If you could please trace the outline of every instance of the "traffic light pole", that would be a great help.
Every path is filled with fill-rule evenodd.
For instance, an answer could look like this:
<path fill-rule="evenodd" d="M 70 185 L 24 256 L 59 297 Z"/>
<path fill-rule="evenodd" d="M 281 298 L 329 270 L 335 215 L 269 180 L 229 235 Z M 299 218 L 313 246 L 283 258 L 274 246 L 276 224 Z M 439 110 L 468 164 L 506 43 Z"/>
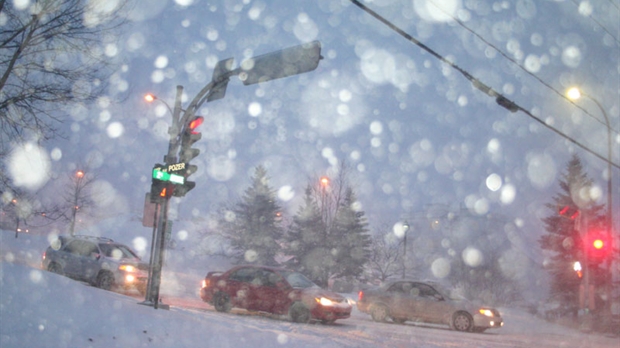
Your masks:
<path fill-rule="evenodd" d="M 591 310 L 593 310 L 594 303 L 591 303 L 591 298 L 594 294 L 592 293 L 593 289 L 590 288 L 590 273 L 591 267 L 590 262 L 589 247 L 585 245 L 582 247 L 584 258 L 584 263 L 583 270 L 584 268 L 583 302 L 580 298 L 580 308 L 582 311 L 581 331 L 590 331 L 592 328 L 592 321 Z M 589 221 L 585 213 L 580 213 L 577 221 L 579 233 L 583 242 L 586 239 L 585 237 L 589 230 Z"/>
<path fill-rule="evenodd" d="M 187 162 L 198 154 L 198 149 L 190 149 L 190 154 L 186 155 L 189 146 L 200 137 L 191 137 L 193 129 L 190 125 L 197 111 L 203 103 L 223 98 L 230 77 L 236 75 L 243 75 L 242 81 L 245 85 L 249 85 L 303 73 L 314 70 L 322 57 L 320 53 L 321 47 L 320 42 L 314 41 L 310 43 L 288 48 L 256 57 L 251 58 L 251 67 L 246 70 L 242 68 L 232 69 L 232 58 L 226 59 L 217 63 L 211 81 L 196 95 L 187 109 L 183 110 L 181 106 L 183 87 L 178 85 L 172 117 L 172 123 L 169 129 L 170 136 L 168 153 L 163 157 L 167 168 L 177 164 L 177 156 L 181 144 L 183 154 L 181 158 L 182 162 Z M 151 264 L 149 268 L 149 278 L 146 297 L 142 304 L 164 308 L 169 306 L 159 304 L 159 292 L 166 240 L 165 233 L 168 222 L 167 215 L 171 193 L 167 192 L 158 203 L 156 211 L 156 224 L 153 237 L 151 253 Z M 185 182 L 185 191 L 179 196 L 184 196 L 185 192 L 193 188 L 196 183 Z M 196 170 L 195 165 L 192 171 L 186 171 L 186 177 Z M 183 137 L 183 134 L 190 130 L 190 137 Z"/>
<path fill-rule="evenodd" d="M 156 309 L 160 308 L 165 309 L 170 308 L 166 305 L 160 304 L 160 300 L 159 296 L 160 292 L 161 276 L 164 261 L 165 241 L 165 233 L 168 221 L 167 217 L 170 197 L 167 194 L 163 201 L 157 205 L 154 220 L 155 220 L 151 251 L 151 255 L 146 295 L 145 300 L 142 304 L 152 306 Z M 164 156 L 164 160 L 167 166 L 176 163 L 176 153 L 178 152 L 179 142 L 178 136 L 181 126 L 179 122 L 181 110 L 181 99 L 183 90 L 183 86 L 177 86 L 177 91 L 172 119 L 172 123 L 169 129 L 170 136 L 168 154 Z"/>

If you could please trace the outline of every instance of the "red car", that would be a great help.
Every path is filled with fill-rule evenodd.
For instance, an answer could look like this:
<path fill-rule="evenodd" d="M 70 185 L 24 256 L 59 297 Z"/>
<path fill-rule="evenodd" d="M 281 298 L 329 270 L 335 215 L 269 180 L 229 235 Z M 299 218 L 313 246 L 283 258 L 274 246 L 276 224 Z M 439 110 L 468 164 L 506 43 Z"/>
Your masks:
<path fill-rule="evenodd" d="M 352 306 L 346 298 L 336 293 L 321 288 L 300 273 L 280 268 L 248 265 L 235 267 L 226 272 L 209 272 L 203 282 L 200 294 L 202 300 L 214 306 L 218 312 L 228 312 L 234 307 L 255 311 L 267 312 L 279 315 L 286 315 L 294 322 L 308 322 L 312 320 L 317 320 L 325 324 L 350 317 Z"/>

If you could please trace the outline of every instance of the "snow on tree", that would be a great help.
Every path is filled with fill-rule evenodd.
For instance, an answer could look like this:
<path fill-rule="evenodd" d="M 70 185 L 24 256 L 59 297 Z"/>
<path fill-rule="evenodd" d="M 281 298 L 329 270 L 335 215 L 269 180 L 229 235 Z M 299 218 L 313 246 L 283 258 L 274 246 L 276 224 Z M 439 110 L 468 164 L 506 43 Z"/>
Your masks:
<path fill-rule="evenodd" d="M 221 220 L 221 225 L 231 242 L 231 246 L 235 251 L 234 256 L 236 263 L 248 263 L 266 265 L 277 265 L 275 258 L 281 251 L 280 243 L 283 236 L 283 232 L 280 222 L 281 207 L 276 203 L 276 193 L 269 185 L 266 169 L 259 165 L 255 170 L 254 175 L 251 179 L 251 186 L 246 189 L 243 196 L 239 202 L 233 205 L 232 210 L 226 210 Z"/>
<path fill-rule="evenodd" d="M 313 197 L 311 186 L 309 184 L 305 191 L 304 202 L 299 208 L 287 233 L 286 240 L 287 241 L 285 251 L 289 255 L 295 256 L 289 263 L 290 266 L 303 273 L 315 281 L 320 280 L 324 272 L 325 262 L 328 258 L 329 251 L 325 244 L 326 230 L 317 201 Z"/>
<path fill-rule="evenodd" d="M 334 265 L 330 273 L 336 277 L 356 277 L 362 274 L 364 266 L 370 257 L 370 251 L 371 239 L 368 228 L 368 223 L 351 187 L 349 186 L 345 191 L 344 199 L 338 209 L 327 240 L 330 242 L 331 248 L 330 252 Z"/>
<path fill-rule="evenodd" d="M 583 242 L 575 223 L 578 219 L 561 215 L 558 210 L 566 207 L 571 211 L 577 211 L 589 220 L 590 227 L 600 226 L 604 221 L 601 212 L 603 206 L 595 204 L 590 194 L 593 182 L 587 175 L 578 156 L 574 155 L 568 163 L 559 185 L 561 190 L 552 199 L 552 203 L 547 203 L 546 207 L 551 210 L 551 214 L 542 219 L 547 233 L 539 239 L 541 248 L 548 251 L 552 254 L 545 263 L 545 267 L 551 276 L 551 297 L 565 305 L 576 307 L 579 303 L 579 287 L 581 280 L 573 268 L 574 262 L 582 259 Z"/>

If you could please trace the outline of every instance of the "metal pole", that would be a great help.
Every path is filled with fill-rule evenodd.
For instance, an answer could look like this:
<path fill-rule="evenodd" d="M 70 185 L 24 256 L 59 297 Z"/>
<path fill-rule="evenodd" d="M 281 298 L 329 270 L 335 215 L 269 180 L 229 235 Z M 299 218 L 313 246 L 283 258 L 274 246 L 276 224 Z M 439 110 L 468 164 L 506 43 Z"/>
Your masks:
<path fill-rule="evenodd" d="M 589 248 L 585 246 L 584 251 L 584 284 L 584 309 L 583 318 L 581 324 L 581 329 L 584 331 L 590 331 L 592 327 L 591 319 L 590 306 L 590 273 Z M 584 240 L 587 233 L 589 227 L 589 223 L 588 218 L 585 214 L 580 214 L 581 223 L 579 225 L 580 230 L 579 232 L 582 237 L 582 240 Z"/>
<path fill-rule="evenodd" d="M 407 231 L 408 230 L 404 229 L 404 233 L 403 258 L 403 262 L 402 279 L 404 279 L 406 274 L 406 261 L 407 243 Z"/>
<path fill-rule="evenodd" d="M 167 197 L 162 206 L 162 211 L 159 217 L 158 227 L 156 239 L 157 239 L 157 243 L 156 258 L 152 283 L 153 285 L 153 305 L 156 310 L 159 306 L 159 298 L 162 269 L 163 269 L 163 264 L 165 244 L 165 229 L 167 221 L 167 209 L 169 200 Z"/>
<path fill-rule="evenodd" d="M 614 250 L 613 222 L 612 213 L 612 166 L 612 141 L 610 120 L 604 108 L 597 99 L 587 94 L 583 93 L 581 94 L 594 102 L 600 110 L 605 120 L 607 129 L 607 145 L 608 147 L 607 162 L 607 209 L 606 219 L 607 235 L 610 250 L 606 260 L 604 263 L 609 273 L 609 277 L 605 283 L 605 293 L 607 298 L 611 303 L 611 291 L 613 278 L 612 267 L 613 263 L 612 262 Z"/>
<path fill-rule="evenodd" d="M 152 287 L 153 285 L 152 280 L 154 271 L 153 269 L 155 262 L 155 244 L 157 232 L 158 219 L 160 207 L 161 205 L 157 203 L 155 211 L 153 218 L 153 225 L 152 242 L 150 255 L 148 276 L 147 285 L 147 291 L 146 291 L 144 304 L 148 304 L 153 303 L 152 301 L 153 295 L 152 297 L 153 291 Z"/>
<path fill-rule="evenodd" d="M 406 272 L 407 254 L 407 233 L 409 229 L 409 225 L 408 221 L 405 221 L 402 226 L 404 239 L 403 242 L 404 243 L 403 248 L 403 261 L 402 278 L 403 280 L 406 276 Z"/>

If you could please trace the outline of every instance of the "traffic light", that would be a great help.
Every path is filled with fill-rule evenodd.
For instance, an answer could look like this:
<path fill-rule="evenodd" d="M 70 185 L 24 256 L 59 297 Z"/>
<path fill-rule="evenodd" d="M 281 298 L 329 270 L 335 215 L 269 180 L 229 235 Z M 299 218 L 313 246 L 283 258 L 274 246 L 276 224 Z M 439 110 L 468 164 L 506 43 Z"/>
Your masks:
<path fill-rule="evenodd" d="M 591 264 L 600 264 L 607 260 L 609 256 L 610 244 L 606 234 L 599 232 L 591 232 L 586 236 L 585 245 L 586 249 L 587 247 L 588 259 Z"/>
<path fill-rule="evenodd" d="M 193 158 L 197 157 L 201 150 L 191 147 L 195 142 L 201 139 L 202 135 L 200 132 L 196 131 L 196 128 L 202 124 L 205 119 L 201 116 L 196 116 L 189 120 L 182 131 L 181 138 L 181 147 L 179 155 L 179 159 L 181 163 L 185 163 L 185 170 L 183 173 L 184 177 L 186 178 L 197 171 L 197 166 L 189 163 Z M 176 197 L 183 197 L 189 191 L 195 187 L 196 183 L 192 181 L 185 180 L 184 184 L 177 186 L 173 195 Z"/>

